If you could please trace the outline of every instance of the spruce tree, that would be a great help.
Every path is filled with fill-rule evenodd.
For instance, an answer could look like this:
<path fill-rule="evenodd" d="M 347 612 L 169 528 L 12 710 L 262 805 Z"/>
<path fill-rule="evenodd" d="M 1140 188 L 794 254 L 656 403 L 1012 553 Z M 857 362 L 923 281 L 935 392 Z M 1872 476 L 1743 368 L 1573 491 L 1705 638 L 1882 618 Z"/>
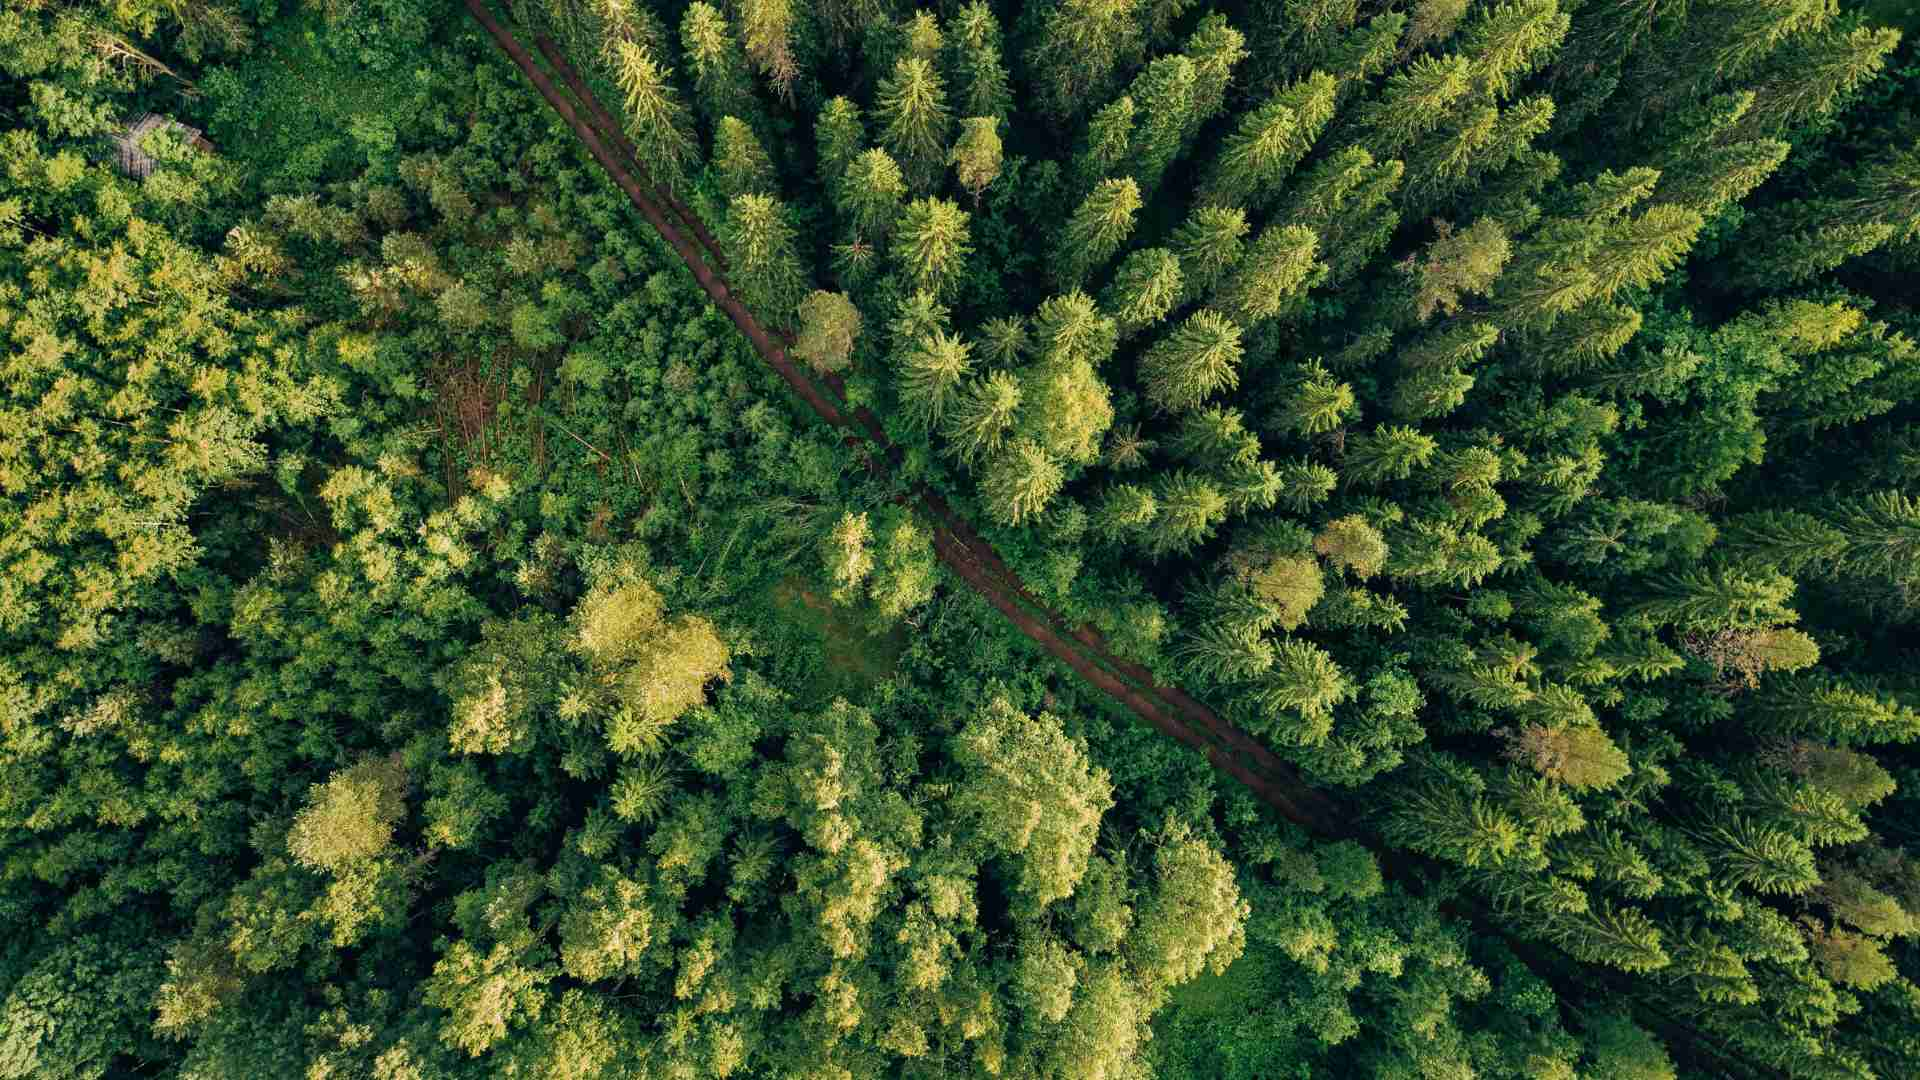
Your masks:
<path fill-rule="evenodd" d="M 950 163 L 954 166 L 957 182 L 972 195 L 977 206 L 983 192 L 999 175 L 1002 163 L 1002 143 L 998 130 L 998 121 L 991 116 L 975 116 L 961 121 L 961 132 L 950 154 Z"/>
<path fill-rule="evenodd" d="M 860 153 L 845 166 L 843 177 L 838 186 L 837 203 L 844 220 L 859 237 L 874 241 L 883 240 L 891 233 L 900 216 L 907 186 L 898 164 L 883 149 L 873 148 Z"/>
<path fill-rule="evenodd" d="M 1059 491 L 1064 482 L 1064 474 L 1060 466 L 1034 441 L 1022 438 L 1011 442 L 988 460 L 980 476 L 980 490 L 987 513 L 995 520 L 1006 525 L 1016 525 L 1043 510 Z"/>
<path fill-rule="evenodd" d="M 897 228 L 890 247 L 890 258 L 896 273 L 914 289 L 938 297 L 948 296 L 957 288 L 972 250 L 968 227 L 969 215 L 952 201 L 938 198 L 921 198 L 909 203 L 899 217 Z"/>
<path fill-rule="evenodd" d="M 1183 285 L 1182 300 L 1196 299 L 1214 290 L 1241 258 L 1249 226 L 1244 213 L 1239 208 L 1197 207 L 1172 236 L 1171 246 L 1179 261 Z"/>
<path fill-rule="evenodd" d="M 1317 73 L 1275 95 L 1267 104 L 1241 115 L 1235 130 L 1225 140 L 1201 186 L 1200 198 L 1220 206 L 1260 206 L 1277 194 L 1277 186 L 1305 156 L 1333 113 L 1334 83 L 1330 77 Z"/>
<path fill-rule="evenodd" d="M 698 143 L 690 132 L 684 108 L 671 81 L 671 71 L 649 48 L 633 40 L 620 40 L 612 46 L 613 71 L 623 97 L 629 135 L 640 152 L 641 162 L 656 181 L 670 188 L 683 186 L 698 152 Z"/>
<path fill-rule="evenodd" d="M 1022 402 L 1020 382 L 1010 372 L 994 371 L 983 378 L 970 383 L 961 390 L 947 414 L 942 430 L 950 450 L 964 462 L 971 464 L 993 455 L 1000 449 L 1013 426 Z"/>
<path fill-rule="evenodd" d="M 723 13 L 705 0 L 697 0 L 689 5 L 681 23 L 681 42 L 694 83 L 698 103 L 710 124 L 725 116 L 755 118 L 758 114 L 745 57 L 738 40 Z"/>
<path fill-rule="evenodd" d="M 758 317 L 772 326 L 783 327 L 791 324 L 796 307 L 808 293 L 807 275 L 796 248 L 797 235 L 786 208 L 769 195 L 747 194 L 732 198 L 719 238 L 729 265 L 729 277 L 743 304 Z"/>
<path fill-rule="evenodd" d="M 948 409 L 960 395 L 962 384 L 971 369 L 971 347 L 969 343 L 944 331 L 934 331 L 897 357 L 898 389 L 901 402 L 910 420 L 922 429 L 931 429 L 940 425 Z"/>
<path fill-rule="evenodd" d="M 1256 238 L 1213 294 L 1212 304 L 1247 329 L 1280 314 L 1297 294 L 1313 283 L 1313 275 L 1319 266 L 1314 259 L 1318 241 L 1313 231 L 1299 225 L 1269 225 Z"/>
<path fill-rule="evenodd" d="M 1103 295 L 1101 307 L 1111 313 L 1121 337 L 1131 336 L 1160 322 L 1178 305 L 1185 288 L 1179 260 L 1171 250 L 1156 247 L 1139 249 L 1129 253 L 1115 272 L 1112 283 Z"/>
<path fill-rule="evenodd" d="M 814 127 L 817 157 L 821 181 L 829 192 L 839 192 L 844 173 L 855 157 L 861 153 L 866 136 L 858 105 L 844 97 L 834 97 L 822 105 Z"/>
<path fill-rule="evenodd" d="M 982 0 L 972 0 L 953 14 L 948 42 L 947 68 L 953 80 L 953 100 L 956 110 L 962 115 L 988 118 L 997 122 L 1005 117 L 1012 102 L 1012 94 L 1002 54 L 1002 38 L 1000 26 L 989 5 Z"/>
<path fill-rule="evenodd" d="M 1103 180 L 1082 202 L 1063 226 L 1053 257 L 1053 275 L 1056 282 L 1067 288 L 1075 288 L 1119 250 L 1133 229 L 1134 217 L 1141 205 L 1140 189 L 1131 178 Z"/>
<path fill-rule="evenodd" d="M 1212 310 L 1201 309 L 1162 336 L 1140 359 L 1141 378 L 1147 395 L 1157 406 L 1170 412 L 1195 408 L 1216 392 L 1237 385 L 1242 352 L 1241 331 L 1231 320 Z"/>
<path fill-rule="evenodd" d="M 912 189 L 925 192 L 935 185 L 946 164 L 948 134 L 951 121 L 942 78 L 930 60 L 906 56 L 897 62 L 891 74 L 880 82 L 876 94 L 876 115 L 881 124 L 879 138 L 900 164 Z"/>

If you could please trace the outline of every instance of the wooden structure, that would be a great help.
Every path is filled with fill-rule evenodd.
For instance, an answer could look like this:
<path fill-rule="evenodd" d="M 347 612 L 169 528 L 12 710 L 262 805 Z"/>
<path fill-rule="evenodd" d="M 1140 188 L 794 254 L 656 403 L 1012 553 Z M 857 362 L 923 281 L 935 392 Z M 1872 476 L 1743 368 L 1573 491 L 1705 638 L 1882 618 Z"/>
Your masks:
<path fill-rule="evenodd" d="M 157 131 L 163 130 L 198 150 L 210 152 L 213 148 L 200 130 L 159 114 L 147 113 L 134 119 L 112 139 L 118 166 L 123 173 L 135 178 L 144 178 L 154 170 L 157 161 L 144 149 L 144 140 Z"/>

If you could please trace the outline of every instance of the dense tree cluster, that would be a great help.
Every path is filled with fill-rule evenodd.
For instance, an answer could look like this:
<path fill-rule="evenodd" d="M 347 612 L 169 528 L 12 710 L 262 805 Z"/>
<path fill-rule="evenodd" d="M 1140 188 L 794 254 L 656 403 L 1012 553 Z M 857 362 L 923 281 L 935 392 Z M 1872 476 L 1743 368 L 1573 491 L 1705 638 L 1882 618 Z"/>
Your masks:
<path fill-rule="evenodd" d="M 0 1077 L 448 1077 L 1376 1077 L 1888 1080 L 1920 1072 L 1920 866 L 1908 852 L 1920 811 L 1920 315 L 1920 59 L 1881 6 L 1842 0 L 1329 0 L 952 2 L 523 0 L 496 8 L 557 72 L 569 61 L 648 188 L 670 196 L 729 299 L 887 443 L 811 423 L 661 240 L 460 12 L 402 0 L 310 5 L 132 2 L 13 5 L 0 21 Z M 960 578 L 924 495 L 981 528 L 1021 584 L 1021 602 L 1203 701 L 1339 811 L 1313 835 L 1032 651 Z M 131 176 L 113 139 L 149 111 L 205 129 L 210 147 L 158 127 Z"/>

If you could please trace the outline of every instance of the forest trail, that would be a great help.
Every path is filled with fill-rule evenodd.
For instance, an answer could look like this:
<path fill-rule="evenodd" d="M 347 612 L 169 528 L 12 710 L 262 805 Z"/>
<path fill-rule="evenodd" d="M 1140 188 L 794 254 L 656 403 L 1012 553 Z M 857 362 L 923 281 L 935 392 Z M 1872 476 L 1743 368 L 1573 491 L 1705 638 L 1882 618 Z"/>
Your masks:
<path fill-rule="evenodd" d="M 936 494 L 917 486 L 908 503 L 932 524 L 937 557 L 1031 640 L 1152 727 L 1200 752 L 1213 767 L 1238 781 L 1291 822 L 1325 837 L 1354 836 L 1354 817 L 1256 740 L 1183 691 L 1160 683 L 1144 667 L 1113 655 L 1097 628 L 1074 625 L 1039 601 L 985 540 Z M 842 380 L 827 376 L 825 392 L 793 363 L 779 338 L 757 322 L 715 269 L 721 256 L 709 230 L 682 201 L 654 187 L 617 124 L 551 42 L 536 37 L 536 47 L 579 102 L 578 109 L 481 0 L 465 0 L 468 9 L 684 263 L 710 298 L 729 316 L 763 360 L 827 423 L 853 431 L 848 441 L 862 446 L 870 440 L 880 452 L 869 456 L 870 466 L 883 470 L 897 452 L 878 417 L 864 407 L 848 408 Z"/>

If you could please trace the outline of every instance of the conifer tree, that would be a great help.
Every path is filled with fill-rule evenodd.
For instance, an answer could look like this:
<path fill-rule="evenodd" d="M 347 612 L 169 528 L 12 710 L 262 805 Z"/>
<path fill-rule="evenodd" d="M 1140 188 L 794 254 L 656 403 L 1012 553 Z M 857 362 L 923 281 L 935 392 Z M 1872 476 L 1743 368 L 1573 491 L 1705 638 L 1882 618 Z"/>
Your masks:
<path fill-rule="evenodd" d="M 842 370 L 848 365 L 861 325 L 860 311 L 845 294 L 816 290 L 798 305 L 797 314 L 799 328 L 792 349 L 792 354 L 823 374 Z"/>
<path fill-rule="evenodd" d="M 1244 213 L 1239 208 L 1195 207 L 1189 218 L 1172 235 L 1172 249 L 1178 258 L 1183 282 L 1182 300 L 1191 300 L 1212 292 L 1240 260 L 1249 226 Z"/>
<path fill-rule="evenodd" d="M 1002 163 L 1002 143 L 998 130 L 998 121 L 991 116 L 976 116 L 961 121 L 961 132 L 949 156 L 960 185 L 973 195 L 976 207 L 983 192 L 999 175 Z"/>
<path fill-rule="evenodd" d="M 1152 493 L 1144 488 L 1131 484 L 1118 484 L 1104 490 L 1096 501 L 1092 514 L 1092 527 L 1096 534 L 1114 542 L 1129 541 L 1138 542 L 1145 536 L 1158 515 L 1158 505 Z"/>
<path fill-rule="evenodd" d="M 1089 120 L 1081 148 L 1074 160 L 1074 174 L 1077 185 L 1089 189 L 1098 181 L 1118 173 L 1128 160 L 1136 121 L 1136 106 L 1133 97 L 1123 95 L 1102 108 Z"/>
<path fill-rule="evenodd" d="M 1016 525 L 1042 510 L 1059 491 L 1064 482 L 1064 471 L 1038 444 L 1029 439 L 1017 438 L 988 460 L 980 476 L 980 489 L 987 513 L 995 520 L 1007 525 Z"/>
<path fill-rule="evenodd" d="M 948 409 L 960 395 L 962 384 L 971 369 L 971 345 L 943 331 L 934 331 L 897 358 L 899 396 L 912 422 L 924 429 L 931 429 L 940 425 Z"/>
<path fill-rule="evenodd" d="M 957 11 L 952 18 L 948 49 L 947 67 L 953 78 L 953 99 L 956 110 L 964 116 L 989 118 L 997 123 L 1005 117 L 1013 100 L 1002 52 L 1002 36 L 998 21 L 985 0 L 972 0 Z"/>
<path fill-rule="evenodd" d="M 1454 103 L 1470 90 L 1473 69 L 1465 57 L 1454 55 L 1443 58 L 1419 57 L 1387 79 L 1377 98 L 1358 111 L 1356 122 L 1365 134 L 1360 144 L 1377 159 L 1393 158 L 1417 138 L 1444 124 Z"/>
<path fill-rule="evenodd" d="M 685 110 L 670 79 L 671 71 L 647 46 L 632 40 L 618 40 L 611 45 L 613 71 L 624 101 L 628 132 L 640 153 L 641 161 L 656 181 L 671 188 L 683 185 L 698 153 L 698 144 L 690 132 Z"/>
<path fill-rule="evenodd" d="M 1160 338 L 1140 359 L 1141 379 L 1148 397 L 1163 410 L 1180 411 L 1195 408 L 1217 391 L 1237 386 L 1242 349 L 1240 328 L 1217 312 L 1202 308 Z"/>
<path fill-rule="evenodd" d="M 1195 74 L 1185 135 L 1190 138 L 1201 125 L 1221 113 L 1225 107 L 1227 91 L 1240 64 L 1248 55 L 1245 37 L 1223 15 L 1212 13 L 1202 18 L 1183 45 L 1182 54 L 1193 63 Z M 1311 107 L 1296 107 L 1296 112 L 1303 117 L 1312 115 Z M 1324 125 L 1326 117 L 1318 122 Z"/>
<path fill-rule="evenodd" d="M 1413 301 L 1415 319 L 1424 323 L 1436 312 L 1451 315 L 1458 311 L 1464 297 L 1484 295 L 1505 266 L 1511 251 L 1507 233 L 1496 220 L 1483 217 L 1467 229 L 1456 232 L 1449 227 L 1440 226 L 1438 236 L 1415 265 L 1418 284 Z"/>
<path fill-rule="evenodd" d="M 726 116 L 750 118 L 758 115 L 749 71 L 738 40 L 723 13 L 705 0 L 697 0 L 688 7 L 681 24 L 681 43 L 689 65 L 700 107 L 710 123 Z"/>
<path fill-rule="evenodd" d="M 1119 250 L 1133 229 L 1134 217 L 1141 205 L 1140 189 L 1131 178 L 1103 180 L 1079 206 L 1063 226 L 1053 257 L 1053 277 L 1065 288 L 1077 288 L 1090 273 L 1098 269 Z"/>
<path fill-rule="evenodd" d="M 1168 56 L 1151 62 L 1129 86 L 1128 95 L 1136 105 L 1136 119 L 1128 154 L 1127 170 L 1146 194 L 1154 191 L 1167 168 L 1180 153 L 1195 110 L 1195 92 L 1198 75 L 1194 62 L 1183 56 Z"/>
<path fill-rule="evenodd" d="M 1366 485 L 1379 485 L 1391 480 L 1404 479 L 1415 469 L 1426 466 L 1437 449 L 1436 440 L 1411 428 L 1392 426 L 1382 426 L 1347 441 L 1346 455 L 1341 462 L 1340 473 L 1347 482 Z"/>
<path fill-rule="evenodd" d="M 1572 20 L 1559 9 L 1558 0 L 1519 0 L 1484 9 L 1461 31 L 1460 52 L 1470 63 L 1473 90 L 1481 94 L 1501 99 L 1509 95 L 1516 82 L 1542 63 L 1563 40 Z"/>
<path fill-rule="evenodd" d="M 808 293 L 807 275 L 796 248 L 796 231 L 783 204 L 768 195 L 748 194 L 732 198 L 719 238 L 729 265 L 730 278 L 743 303 L 761 319 L 774 326 L 789 326 L 797 306 Z"/>
<path fill-rule="evenodd" d="M 846 169 L 861 152 L 866 136 L 859 107 L 846 97 L 834 97 L 823 104 L 815 124 L 816 154 L 823 184 L 829 192 L 839 192 Z"/>
<path fill-rule="evenodd" d="M 1209 539 L 1226 516 L 1227 504 L 1221 492 L 1205 479 L 1183 472 L 1175 472 L 1161 478 L 1154 486 L 1152 495 L 1158 511 L 1154 527 L 1145 539 L 1148 552 L 1156 557 L 1187 551 Z"/>
<path fill-rule="evenodd" d="M 925 192 L 933 188 L 946 164 L 948 135 L 951 122 L 943 80 L 930 60 L 908 56 L 897 62 L 890 76 L 880 82 L 876 94 L 876 114 L 881 124 L 879 138 L 900 164 L 912 189 Z"/>
<path fill-rule="evenodd" d="M 1299 225 L 1268 225 L 1257 237 L 1213 294 L 1212 303 L 1243 327 L 1250 328 L 1278 315 L 1297 294 L 1313 283 L 1313 274 L 1319 267 L 1314 258 L 1318 241 L 1313 231 Z"/>
<path fill-rule="evenodd" d="M 1123 337 L 1131 336 L 1160 322 L 1177 306 L 1184 291 L 1184 283 L 1178 258 L 1168 248 L 1141 248 L 1129 253 L 1116 271 L 1112 282 L 1102 297 L 1102 308 L 1112 313 L 1118 333 Z"/>
<path fill-rule="evenodd" d="M 906 191 L 906 183 L 900 168 L 885 150 L 874 148 L 860 153 L 845 166 L 843 178 L 838 186 L 838 207 L 844 219 L 861 238 L 876 241 L 884 239 L 891 233 L 900 216 Z"/>
<path fill-rule="evenodd" d="M 772 161 L 752 130 L 744 121 L 730 115 L 721 117 L 716 126 L 713 165 L 720 189 L 729 199 L 738 195 L 771 193 L 775 187 Z"/>
<path fill-rule="evenodd" d="M 972 251 L 968 227 L 969 214 L 952 201 L 938 198 L 921 198 L 909 203 L 901 214 L 891 248 L 891 260 L 897 273 L 916 290 L 940 297 L 950 295 L 964 274 L 966 260 Z"/>
<path fill-rule="evenodd" d="M 1013 427 L 1022 402 L 1021 382 L 1007 371 L 995 371 L 966 385 L 960 392 L 947 413 L 943 431 L 949 447 L 964 463 L 971 464 L 994 455 L 1001 447 Z"/>
<path fill-rule="evenodd" d="M 1133 63 L 1144 48 L 1143 27 L 1135 16 L 1133 0 L 1059 0 L 1045 7 L 1040 30 L 1027 54 L 1028 69 L 1034 72 L 1035 91 L 1047 113 L 1058 121 L 1076 118 L 1090 103 L 1107 99 L 1117 87 L 1119 69 Z"/>
<path fill-rule="evenodd" d="M 1241 115 L 1236 128 L 1225 140 L 1201 186 L 1201 198 L 1220 206 L 1259 206 L 1275 195 L 1277 186 L 1305 156 L 1333 113 L 1334 81 L 1324 74 L 1316 73 L 1276 94 L 1267 104 Z"/>
<path fill-rule="evenodd" d="M 738 14 L 744 51 L 780 98 L 792 102 L 800 68 L 794 38 L 797 16 L 791 0 L 738 0 Z"/>

